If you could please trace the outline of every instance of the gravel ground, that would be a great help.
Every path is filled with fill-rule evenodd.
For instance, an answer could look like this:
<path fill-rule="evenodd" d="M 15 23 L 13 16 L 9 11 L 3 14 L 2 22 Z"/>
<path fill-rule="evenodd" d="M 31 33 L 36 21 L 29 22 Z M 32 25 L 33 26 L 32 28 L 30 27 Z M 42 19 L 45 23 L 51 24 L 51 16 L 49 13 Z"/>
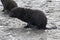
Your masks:
<path fill-rule="evenodd" d="M 17 0 L 19 1 L 15 0 L 19 7 L 29 8 L 32 9 L 43 10 L 45 13 L 48 19 L 48 23 L 46 27 L 50 28 L 54 28 L 57 27 L 57 29 L 45 30 L 37 30 L 33 29 L 35 30 L 31 29 L 24 29 L 23 27 L 27 25 L 27 23 L 22 21 L 23 20 L 20 20 L 16 18 L 12 18 L 10 17 L 6 14 L 3 13 L 5 12 L 2 12 L 3 7 L 0 1 L 0 40 L 60 40 L 60 13 L 59 15 L 60 11 L 59 13 L 60 9 L 59 4 L 60 2 L 53 1 L 52 3 L 48 2 L 47 2 L 44 0 L 40 1 L 40 0 L 39 1 L 35 0 Z M 49 12 L 49 13 L 46 12 L 50 11 Z M 21 4 L 22 4 L 22 5 L 21 6 Z M 37 4 L 38 4 L 38 5 L 37 6 Z"/>

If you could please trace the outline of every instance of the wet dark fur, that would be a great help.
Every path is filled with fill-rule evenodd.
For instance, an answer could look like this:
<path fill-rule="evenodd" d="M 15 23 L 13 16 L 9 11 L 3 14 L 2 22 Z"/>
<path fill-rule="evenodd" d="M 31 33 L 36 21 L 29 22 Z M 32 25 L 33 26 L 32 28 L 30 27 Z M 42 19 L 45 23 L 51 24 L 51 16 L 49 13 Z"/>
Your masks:
<path fill-rule="evenodd" d="M 42 29 L 46 29 L 47 20 L 46 16 L 42 11 L 38 10 L 27 9 L 25 8 L 15 7 L 17 8 L 13 8 L 9 14 L 10 17 L 13 17 L 18 18 L 28 23 L 28 25 L 24 28 L 31 28 Z"/>
<path fill-rule="evenodd" d="M 2 3 L 4 8 L 3 11 L 8 10 L 6 11 L 11 11 L 12 8 L 17 7 L 17 5 L 15 1 L 11 0 L 1 0 Z"/>

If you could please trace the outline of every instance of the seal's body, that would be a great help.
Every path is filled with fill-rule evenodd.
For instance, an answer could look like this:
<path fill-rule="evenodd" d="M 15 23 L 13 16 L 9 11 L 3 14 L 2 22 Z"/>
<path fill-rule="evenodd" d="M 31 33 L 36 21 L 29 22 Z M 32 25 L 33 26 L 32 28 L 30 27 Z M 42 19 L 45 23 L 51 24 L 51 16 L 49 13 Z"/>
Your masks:
<path fill-rule="evenodd" d="M 9 14 L 10 17 L 13 17 L 18 18 L 28 23 L 28 25 L 24 28 L 31 28 L 42 29 L 46 29 L 47 20 L 46 16 L 42 11 L 38 10 L 27 9 L 25 8 L 15 7 L 17 8 L 13 8 Z"/>

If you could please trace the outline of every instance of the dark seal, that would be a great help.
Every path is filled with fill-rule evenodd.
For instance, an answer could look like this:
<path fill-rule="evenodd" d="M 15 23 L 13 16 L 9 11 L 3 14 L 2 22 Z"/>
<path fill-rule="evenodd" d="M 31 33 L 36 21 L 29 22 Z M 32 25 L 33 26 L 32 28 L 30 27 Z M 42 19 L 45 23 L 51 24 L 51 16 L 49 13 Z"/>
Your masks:
<path fill-rule="evenodd" d="M 11 0 L 1 0 L 2 3 L 4 8 L 3 11 L 8 10 L 6 11 L 11 11 L 11 9 L 17 7 L 17 3 L 15 1 Z"/>
<path fill-rule="evenodd" d="M 48 29 L 46 28 L 47 20 L 46 16 L 43 11 L 39 10 L 35 10 L 23 8 L 17 7 L 15 8 L 13 8 L 9 14 L 10 17 L 17 18 L 22 20 L 28 23 L 29 24 L 25 27 L 23 28 L 30 28 L 43 29 Z"/>

